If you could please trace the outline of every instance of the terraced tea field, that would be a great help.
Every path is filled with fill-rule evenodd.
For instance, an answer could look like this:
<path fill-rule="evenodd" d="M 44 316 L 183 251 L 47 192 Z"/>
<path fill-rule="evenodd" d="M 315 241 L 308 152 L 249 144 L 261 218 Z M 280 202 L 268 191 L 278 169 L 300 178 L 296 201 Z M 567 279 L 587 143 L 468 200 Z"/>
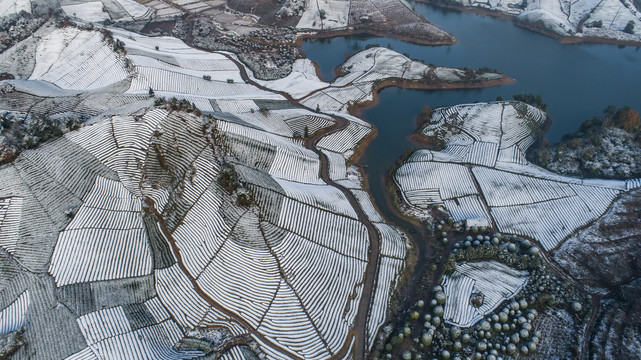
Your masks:
<path fill-rule="evenodd" d="M 596 221 L 630 221 L 620 210 L 634 203 L 633 190 L 641 186 L 641 179 L 620 180 L 579 179 L 553 174 L 528 162 L 525 154 L 548 119 L 543 111 L 516 101 L 460 105 L 433 110 L 422 134 L 445 145 L 439 150 L 414 150 L 392 174 L 405 208 L 418 217 L 416 234 L 405 234 L 379 213 L 357 161 L 378 130 L 359 117 L 359 110 L 378 101 L 378 91 L 389 86 L 433 90 L 491 87 L 515 82 L 499 71 L 430 65 L 377 45 L 352 53 L 335 71 L 338 77 L 330 82 L 319 79 L 319 67 L 293 46 L 302 39 L 349 33 L 386 34 L 417 44 L 452 44 L 456 40 L 430 23 L 403 0 L 212 1 L 190 0 L 110 0 L 78 1 L 11 0 L 1 2 L 0 114 L 0 358 L 92 360 L 105 359 L 319 359 L 410 358 L 432 342 L 443 358 L 450 358 L 449 350 L 471 353 L 475 349 L 455 345 L 462 333 L 478 342 L 475 357 L 490 359 L 498 353 L 534 352 L 541 336 L 534 332 L 526 344 L 514 335 L 529 338 L 537 312 L 529 307 L 546 288 L 560 297 L 587 330 L 600 313 L 596 307 L 581 315 L 585 295 L 566 291 L 573 281 L 553 275 L 547 251 L 576 246 L 578 232 L 593 234 Z M 614 29 L 636 13 L 625 3 L 604 10 Z M 567 9 L 569 24 L 581 27 L 591 3 Z M 479 226 L 522 237 L 480 234 L 463 242 L 460 231 L 479 232 Z M 570 250 L 554 254 L 563 266 L 575 260 Z M 491 344 L 490 322 L 508 345 Z M 433 269 L 423 274 L 429 245 Z M 455 342 L 450 346 L 436 329 L 447 331 Z M 596 234 L 594 244 L 605 247 L 610 241 Z M 590 272 L 579 269 L 578 275 L 593 281 Z M 448 230 L 460 243 L 447 243 Z M 423 325 L 414 330 L 408 327 L 419 320 Z M 587 347 L 587 334 L 579 345 Z"/>
<path fill-rule="evenodd" d="M 35 62 L 28 80 L 15 80 L 3 107 L 18 114 L 26 108 L 17 95 L 31 94 L 35 105 L 58 95 L 82 99 L 57 110 L 59 114 L 85 109 L 93 117 L 86 126 L 20 155 L 16 161 L 1 168 L 2 194 L 0 244 L 7 252 L 2 266 L 47 283 L 46 289 L 37 287 L 27 280 L 14 282 L 3 293 L 2 327 L 8 332 L 21 327 L 26 319 L 54 317 L 67 331 L 65 345 L 54 350 L 34 347 L 31 353 L 52 358 L 118 358 L 132 353 L 141 358 L 187 359 L 201 356 L 211 350 L 193 345 L 207 328 L 221 328 L 224 334 L 218 344 L 233 356 L 244 353 L 249 342 L 269 357 L 314 358 L 342 357 L 366 349 L 385 320 L 389 296 L 405 263 L 406 243 L 399 232 L 384 222 L 361 187 L 360 180 L 350 177 L 347 161 L 356 145 L 372 132 L 371 125 L 346 113 L 346 104 L 361 101 L 364 95 L 342 98 L 342 105 L 319 112 L 291 103 L 289 94 L 278 92 L 278 81 L 257 83 L 230 53 L 204 53 L 168 36 L 153 38 L 113 29 L 113 41 L 123 44 L 125 52 L 113 52 L 108 35 L 71 27 L 55 29 L 34 44 Z M 372 80 L 354 84 L 356 78 L 384 79 L 372 62 L 349 78 L 330 85 L 310 76 L 313 85 L 300 91 L 306 95 L 318 89 L 357 89 L 358 84 L 373 92 Z M 60 342 L 59 331 L 43 332 L 31 327 L 24 335 L 28 343 Z M 375 65 L 393 69 L 395 60 L 415 68 L 405 57 L 381 49 Z M 98 93 L 111 95 L 107 105 L 96 100 Z M 417 70 L 407 79 L 419 79 L 427 68 Z M 220 179 L 234 178 L 234 186 Z M 391 76 L 404 79 L 405 71 Z"/>
<path fill-rule="evenodd" d="M 546 115 L 538 109 L 522 103 L 506 102 L 484 104 L 462 105 L 435 110 L 429 125 L 423 129 L 423 134 L 441 139 L 446 145 L 442 151 L 419 150 L 410 155 L 405 162 L 395 173 L 394 179 L 407 203 L 416 209 L 427 209 L 436 204 L 444 206 L 456 221 L 481 218 L 504 233 L 526 236 L 539 242 L 546 251 L 556 247 L 571 234 L 603 215 L 619 194 L 634 187 L 638 180 L 621 181 L 572 178 L 556 175 L 529 163 L 525 157 L 525 152 L 534 140 L 531 130 L 542 126 Z"/>

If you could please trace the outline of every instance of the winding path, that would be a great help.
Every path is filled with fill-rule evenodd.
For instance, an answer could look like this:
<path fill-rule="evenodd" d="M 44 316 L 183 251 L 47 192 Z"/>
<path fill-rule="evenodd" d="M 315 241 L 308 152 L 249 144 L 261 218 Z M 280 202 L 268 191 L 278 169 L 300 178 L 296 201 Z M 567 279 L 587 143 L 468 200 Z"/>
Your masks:
<path fill-rule="evenodd" d="M 316 147 L 317 143 L 324 137 L 328 135 L 342 130 L 348 126 L 349 122 L 347 119 L 334 115 L 337 122 L 331 129 L 322 133 L 314 135 L 305 141 L 305 146 L 319 155 L 320 161 L 320 171 L 321 179 L 328 184 L 340 190 L 345 196 L 356 212 L 359 220 L 367 229 L 370 242 L 370 247 L 368 255 L 368 260 L 364 275 L 362 293 L 358 306 L 358 310 L 354 322 L 354 329 L 350 334 L 350 338 L 354 339 L 353 355 L 354 359 L 364 359 L 367 352 L 367 325 L 371 301 L 375 288 L 378 272 L 378 267 L 380 260 L 380 235 L 373 223 L 369 220 L 352 192 L 348 189 L 332 180 L 329 175 L 329 161 L 326 155 Z M 340 358 L 345 356 L 351 344 L 349 337 L 336 356 Z"/>
<path fill-rule="evenodd" d="M 363 286 L 360 300 L 352 329 L 342 347 L 331 357 L 335 359 L 341 359 L 347 356 L 351 347 L 353 359 L 364 359 L 367 352 L 368 325 L 367 325 L 372 297 L 374 292 L 378 274 L 378 268 L 380 260 L 380 248 L 381 236 L 374 224 L 370 221 L 354 195 L 350 190 L 332 180 L 329 174 L 329 159 L 317 146 L 318 142 L 324 137 L 343 130 L 349 125 L 349 121 L 343 117 L 334 114 L 330 115 L 337 122 L 329 128 L 318 132 L 305 140 L 304 146 L 318 154 L 320 161 L 320 177 L 325 183 L 338 189 L 343 193 L 355 211 L 359 220 L 367 229 L 370 242 L 367 264 L 362 282 Z M 273 90 L 255 82 L 249 77 L 245 66 L 234 57 L 226 53 L 220 53 L 236 64 L 244 81 L 262 90 L 278 94 L 284 97 L 297 107 L 313 111 L 294 100 L 289 94 Z"/>

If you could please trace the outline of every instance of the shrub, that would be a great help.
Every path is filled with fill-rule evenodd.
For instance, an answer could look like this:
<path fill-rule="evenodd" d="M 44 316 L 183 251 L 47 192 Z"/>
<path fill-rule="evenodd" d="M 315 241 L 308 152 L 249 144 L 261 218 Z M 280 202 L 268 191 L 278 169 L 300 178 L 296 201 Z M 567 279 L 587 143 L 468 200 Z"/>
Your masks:
<path fill-rule="evenodd" d="M 65 121 L 65 125 L 66 131 L 71 131 L 75 130 L 79 128 L 81 124 L 81 120 L 79 118 L 75 117 L 66 117 L 64 121 Z"/>
<path fill-rule="evenodd" d="M 431 118 L 433 111 L 434 110 L 430 107 L 426 105 L 424 105 L 420 114 L 421 120 L 426 121 L 427 121 Z"/>
<path fill-rule="evenodd" d="M 544 111 L 546 111 L 548 106 L 548 104 L 543 102 L 542 97 L 540 94 L 534 95 L 536 94 L 528 94 L 522 93 L 524 94 L 517 94 L 513 95 L 513 99 L 517 101 L 520 101 L 536 107 Z"/>
<path fill-rule="evenodd" d="M 487 66 L 483 66 L 477 70 L 477 73 L 481 74 L 486 73 L 500 73 L 497 69 L 491 68 Z"/>
<path fill-rule="evenodd" d="M 633 132 L 638 129 L 641 125 L 641 117 L 637 111 L 633 109 L 628 107 L 624 107 L 617 112 L 614 118 L 615 125 L 623 129 L 628 132 Z"/>
<path fill-rule="evenodd" d="M 237 204 L 243 207 L 248 207 L 252 205 L 253 204 L 253 200 L 251 194 L 247 192 L 245 192 L 237 194 Z"/>
<path fill-rule="evenodd" d="M 631 20 L 630 20 L 625 27 L 623 31 L 629 34 L 634 34 L 634 29 L 635 25 L 633 21 Z"/>
<path fill-rule="evenodd" d="M 84 119 L 81 117 L 67 117 L 63 119 L 52 119 L 48 117 L 28 116 L 16 116 L 10 112 L 6 112 L 0 115 L 0 163 L 13 161 L 23 149 L 31 149 L 36 147 L 42 142 L 59 137 L 64 133 L 78 128 Z"/>
<path fill-rule="evenodd" d="M 235 191 L 240 187 L 240 183 L 238 179 L 238 176 L 233 165 L 228 164 L 224 164 L 216 182 L 223 187 L 227 192 L 231 194 Z"/>

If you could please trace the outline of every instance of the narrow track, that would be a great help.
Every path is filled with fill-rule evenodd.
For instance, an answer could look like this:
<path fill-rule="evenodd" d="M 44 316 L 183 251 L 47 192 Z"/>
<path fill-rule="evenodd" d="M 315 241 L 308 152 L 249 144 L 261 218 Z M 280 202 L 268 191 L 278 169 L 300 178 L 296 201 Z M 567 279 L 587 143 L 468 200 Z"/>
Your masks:
<path fill-rule="evenodd" d="M 589 360 L 589 345 L 591 338 L 592 330 L 600 309 L 601 296 L 595 295 L 597 296 L 593 296 L 591 305 L 592 307 L 589 319 L 585 326 L 583 335 L 581 338 L 579 349 L 579 355 L 581 360 Z"/>
<path fill-rule="evenodd" d="M 370 241 L 370 247 L 367 264 L 364 276 L 362 292 L 354 324 L 354 331 L 350 337 L 354 339 L 353 356 L 354 359 L 364 359 L 367 352 L 367 324 L 372 296 L 374 292 L 378 273 L 378 267 L 380 259 L 380 234 L 374 225 L 367 217 L 353 193 L 343 186 L 333 181 L 329 175 L 329 161 L 326 155 L 316 147 L 317 143 L 324 137 L 330 134 L 343 130 L 350 122 L 346 119 L 341 117 L 333 116 L 337 120 L 337 124 L 330 130 L 314 136 L 305 141 L 305 147 L 311 150 L 318 154 L 321 163 L 320 172 L 321 179 L 328 184 L 340 190 L 345 196 L 356 212 L 359 220 L 366 227 Z M 346 356 L 351 342 L 349 338 L 342 347 L 335 357 L 342 358 Z"/>

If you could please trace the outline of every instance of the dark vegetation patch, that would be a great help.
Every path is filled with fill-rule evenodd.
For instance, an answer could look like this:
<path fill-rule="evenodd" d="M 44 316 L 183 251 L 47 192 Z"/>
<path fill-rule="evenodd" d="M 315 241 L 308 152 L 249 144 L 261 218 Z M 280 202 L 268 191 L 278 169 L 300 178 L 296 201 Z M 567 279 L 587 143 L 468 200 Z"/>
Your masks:
<path fill-rule="evenodd" d="M 547 110 L 548 104 L 543 102 L 542 96 L 540 94 L 534 95 L 536 94 L 527 94 L 523 93 L 521 94 L 517 94 L 513 95 L 513 99 L 517 101 L 520 101 L 540 109 L 540 110 L 545 111 Z"/>
<path fill-rule="evenodd" d="M 462 328 L 444 323 L 443 310 L 447 298 L 440 284 L 433 289 L 426 288 L 422 282 L 414 286 L 425 288 L 410 308 L 400 314 L 396 320 L 386 324 L 378 334 L 372 354 L 374 359 L 383 359 L 400 355 L 403 359 L 426 358 L 479 358 L 496 358 L 513 359 L 529 355 L 536 357 L 539 344 L 546 343 L 546 353 L 555 347 L 563 348 L 572 358 L 577 357 L 579 349 L 579 336 L 551 337 L 539 323 L 546 322 L 546 314 L 561 313 L 567 322 L 564 329 L 566 334 L 579 334 L 590 313 L 590 298 L 576 290 L 573 285 L 548 268 L 539 253 L 539 249 L 528 240 L 512 236 L 505 236 L 482 229 L 472 228 L 465 230 L 459 224 L 449 221 L 436 225 L 435 233 L 440 233 L 440 242 L 444 249 L 452 249 L 443 266 L 443 274 L 452 274 L 460 263 L 483 261 L 496 261 L 517 269 L 527 271 L 529 275 L 528 283 L 512 300 L 508 300 L 472 327 Z M 478 290 L 470 297 L 471 304 L 476 307 L 482 306 L 487 297 Z"/>
<path fill-rule="evenodd" d="M 559 143 L 554 144 L 544 141 L 537 146 L 530 149 L 527 154 L 529 160 L 554 172 L 571 176 L 625 179 L 641 177 L 641 117 L 637 111 L 628 107 L 617 108 L 613 106 L 608 106 L 601 115 L 585 121 L 575 133 L 565 135 Z"/>
<path fill-rule="evenodd" d="M 123 310 L 131 326 L 133 331 L 156 324 L 156 322 L 152 314 L 149 312 L 144 304 L 128 304 L 123 306 Z"/>
<path fill-rule="evenodd" d="M 11 162 L 24 150 L 36 148 L 39 144 L 49 140 L 57 138 L 69 131 L 77 129 L 87 118 L 74 116 L 58 117 L 54 118 L 46 116 L 27 116 L 14 113 L 6 112 L 0 115 L 0 164 Z"/>
<path fill-rule="evenodd" d="M 173 30 L 176 24 L 176 20 L 171 20 L 169 21 L 154 21 L 149 23 L 142 28 L 141 32 L 144 34 L 150 34 L 157 33 L 166 34 L 170 34 Z"/>
<path fill-rule="evenodd" d="M 95 303 L 93 291 L 90 283 L 84 282 L 86 283 L 79 283 L 66 285 L 59 288 L 57 288 L 57 295 L 60 302 L 64 303 L 67 307 L 73 311 L 75 316 L 82 316 L 97 310 Z"/>
<path fill-rule="evenodd" d="M 597 359 L 638 359 L 641 354 L 638 345 L 641 334 L 641 303 L 639 299 L 641 295 L 641 279 L 640 279 L 622 288 L 620 293 L 614 298 L 603 302 L 600 307 L 597 322 L 593 330 L 593 335 L 589 345 L 591 357 Z"/>
<path fill-rule="evenodd" d="M 149 238 L 149 242 L 152 253 L 153 263 L 154 269 L 164 269 L 176 264 L 171 250 L 168 244 L 158 228 L 156 219 L 154 214 L 147 214 L 143 219 L 145 228 Z"/>
<path fill-rule="evenodd" d="M 8 16 L 0 17 L 0 54 L 20 41 L 24 40 L 34 32 L 48 20 L 48 16 L 34 16 L 25 12 L 18 14 L 13 14 Z"/>
<path fill-rule="evenodd" d="M 240 186 L 240 181 L 239 183 L 238 175 L 235 170 L 233 166 L 229 164 L 224 164 L 218 177 L 217 181 L 219 185 L 220 185 L 230 194 L 234 193 Z"/>

